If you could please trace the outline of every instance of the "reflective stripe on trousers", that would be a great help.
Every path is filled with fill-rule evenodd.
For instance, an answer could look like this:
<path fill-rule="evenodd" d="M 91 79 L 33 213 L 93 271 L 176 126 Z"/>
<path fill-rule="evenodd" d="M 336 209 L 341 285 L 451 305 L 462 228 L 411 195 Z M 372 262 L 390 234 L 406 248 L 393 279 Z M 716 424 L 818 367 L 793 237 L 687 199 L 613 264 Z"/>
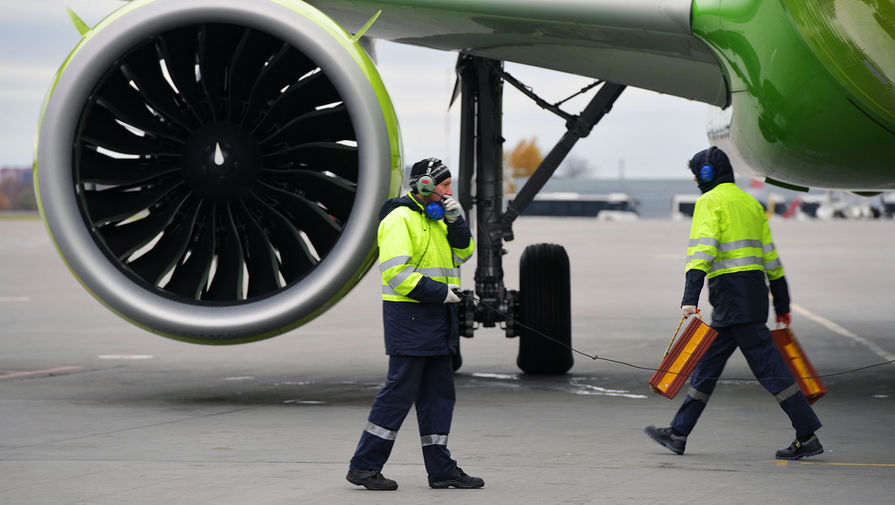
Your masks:
<path fill-rule="evenodd" d="M 772 341 L 768 327 L 762 323 L 749 323 L 716 329 L 719 333 L 714 341 L 691 374 L 691 390 L 678 410 L 670 426 L 687 436 L 692 431 L 707 404 L 707 400 L 711 395 L 728 359 L 736 348 L 740 348 L 753 373 L 765 389 L 772 394 L 789 417 L 797 435 L 809 434 L 820 428 L 821 423 L 797 385 Z"/>
<path fill-rule="evenodd" d="M 451 356 L 390 356 L 388 376 L 385 384 L 375 398 L 368 420 L 350 464 L 352 468 L 381 470 L 389 457 L 399 430 L 411 407 L 415 404 L 425 465 L 431 481 L 438 480 L 451 474 L 456 465 L 446 446 L 451 423 L 455 397 Z"/>
<path fill-rule="evenodd" d="M 696 390 L 692 385 L 689 389 L 687 394 L 695 400 L 705 403 L 710 399 L 710 395 Z"/>
<path fill-rule="evenodd" d="M 370 434 L 385 440 L 393 441 L 396 440 L 397 435 L 397 431 L 392 431 L 376 425 L 370 422 L 367 422 L 364 431 Z"/>
<path fill-rule="evenodd" d="M 423 447 L 433 445 L 437 445 L 446 446 L 448 439 L 448 435 L 427 435 L 421 437 L 421 444 Z"/>

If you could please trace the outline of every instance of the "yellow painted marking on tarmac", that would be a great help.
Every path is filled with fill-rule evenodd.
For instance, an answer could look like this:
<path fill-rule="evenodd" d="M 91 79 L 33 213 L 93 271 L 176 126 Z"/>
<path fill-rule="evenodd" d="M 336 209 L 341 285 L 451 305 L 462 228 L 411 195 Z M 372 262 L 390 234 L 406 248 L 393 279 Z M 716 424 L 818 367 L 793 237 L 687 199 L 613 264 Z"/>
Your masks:
<path fill-rule="evenodd" d="M 895 464 L 868 463 L 846 463 L 824 462 L 809 462 L 799 462 L 799 464 L 804 465 L 834 466 L 841 466 L 864 467 L 895 467 Z"/>
<path fill-rule="evenodd" d="M 834 462 L 804 461 L 792 461 L 794 463 L 801 465 L 832 466 L 861 467 L 895 467 L 895 464 L 873 463 L 856 463 Z M 787 466 L 791 462 L 786 460 L 767 460 L 766 462 L 775 461 L 777 466 Z"/>

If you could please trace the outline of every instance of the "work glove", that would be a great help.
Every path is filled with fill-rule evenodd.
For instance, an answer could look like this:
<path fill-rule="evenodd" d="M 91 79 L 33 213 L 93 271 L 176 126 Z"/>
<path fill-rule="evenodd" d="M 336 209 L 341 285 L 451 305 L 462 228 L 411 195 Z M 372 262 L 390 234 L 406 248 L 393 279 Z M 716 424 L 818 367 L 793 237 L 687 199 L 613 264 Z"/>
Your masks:
<path fill-rule="evenodd" d="M 685 305 L 681 307 L 683 317 L 688 317 L 694 314 L 698 313 L 698 309 L 696 306 L 692 305 Z"/>
<path fill-rule="evenodd" d="M 448 288 L 447 295 L 443 303 L 447 304 L 448 303 L 456 303 L 460 302 L 460 298 L 454 291 L 455 289 L 459 290 L 460 286 L 453 284 L 448 284 Z"/>
<path fill-rule="evenodd" d="M 788 313 L 780 315 L 776 315 L 776 322 L 778 323 L 782 323 L 787 327 L 791 325 L 791 315 Z"/>
<path fill-rule="evenodd" d="M 458 201 L 450 196 L 443 196 L 441 202 L 442 206 L 444 209 L 445 215 L 444 217 L 447 222 L 451 223 L 455 222 L 461 213 L 461 207 Z"/>

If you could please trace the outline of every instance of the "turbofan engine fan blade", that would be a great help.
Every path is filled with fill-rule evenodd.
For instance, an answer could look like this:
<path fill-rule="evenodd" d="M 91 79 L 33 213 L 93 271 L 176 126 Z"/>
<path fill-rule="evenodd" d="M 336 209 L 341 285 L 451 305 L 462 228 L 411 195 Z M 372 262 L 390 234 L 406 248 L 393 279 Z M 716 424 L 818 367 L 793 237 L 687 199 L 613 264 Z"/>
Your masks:
<path fill-rule="evenodd" d="M 356 41 L 318 11 L 302 3 L 220 1 L 196 6 L 174 0 L 160 0 L 146 4 L 129 4 L 93 29 L 62 67 L 43 115 L 37 159 L 40 200 L 48 226 L 65 260 L 85 286 L 114 311 L 141 326 L 170 337 L 200 343 L 237 343 L 269 337 L 301 324 L 322 313 L 359 281 L 375 260 L 375 231 L 379 206 L 395 193 L 402 171 L 395 113 L 372 63 Z"/>

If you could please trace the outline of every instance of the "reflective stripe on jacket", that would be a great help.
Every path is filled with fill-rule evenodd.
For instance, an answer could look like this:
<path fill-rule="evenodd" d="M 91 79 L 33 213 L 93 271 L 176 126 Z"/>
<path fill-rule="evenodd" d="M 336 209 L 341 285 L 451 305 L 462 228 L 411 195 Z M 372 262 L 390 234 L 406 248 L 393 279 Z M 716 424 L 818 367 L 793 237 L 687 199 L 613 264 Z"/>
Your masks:
<path fill-rule="evenodd" d="M 767 219 L 761 206 L 755 199 L 732 183 L 723 183 L 705 193 L 696 201 L 687 252 L 686 270 L 696 269 L 704 271 L 709 279 L 724 274 L 756 270 L 766 272 L 768 279 L 773 280 L 783 277 L 784 271 L 773 242 Z"/>
<path fill-rule="evenodd" d="M 427 300 L 410 294 L 426 279 L 446 284 L 460 285 L 460 265 L 470 258 L 474 249 L 473 239 L 464 222 L 462 231 L 454 233 L 443 220 L 432 220 L 427 217 L 420 202 L 409 196 L 400 199 L 404 204 L 396 206 L 381 221 L 378 229 L 379 261 L 382 280 L 382 300 L 417 303 L 429 301 L 443 302 L 444 296 L 437 300 Z M 454 223 L 450 228 L 456 228 L 459 223 Z"/>
<path fill-rule="evenodd" d="M 426 356 L 455 354 L 458 350 L 457 304 L 444 304 L 449 283 L 460 285 L 460 265 L 471 257 L 474 247 L 472 236 L 462 216 L 453 223 L 447 224 L 442 220 L 432 220 L 427 217 L 420 202 L 408 195 L 387 201 L 380 212 L 380 224 L 378 232 L 383 309 L 383 317 L 386 351 L 387 355 Z"/>

